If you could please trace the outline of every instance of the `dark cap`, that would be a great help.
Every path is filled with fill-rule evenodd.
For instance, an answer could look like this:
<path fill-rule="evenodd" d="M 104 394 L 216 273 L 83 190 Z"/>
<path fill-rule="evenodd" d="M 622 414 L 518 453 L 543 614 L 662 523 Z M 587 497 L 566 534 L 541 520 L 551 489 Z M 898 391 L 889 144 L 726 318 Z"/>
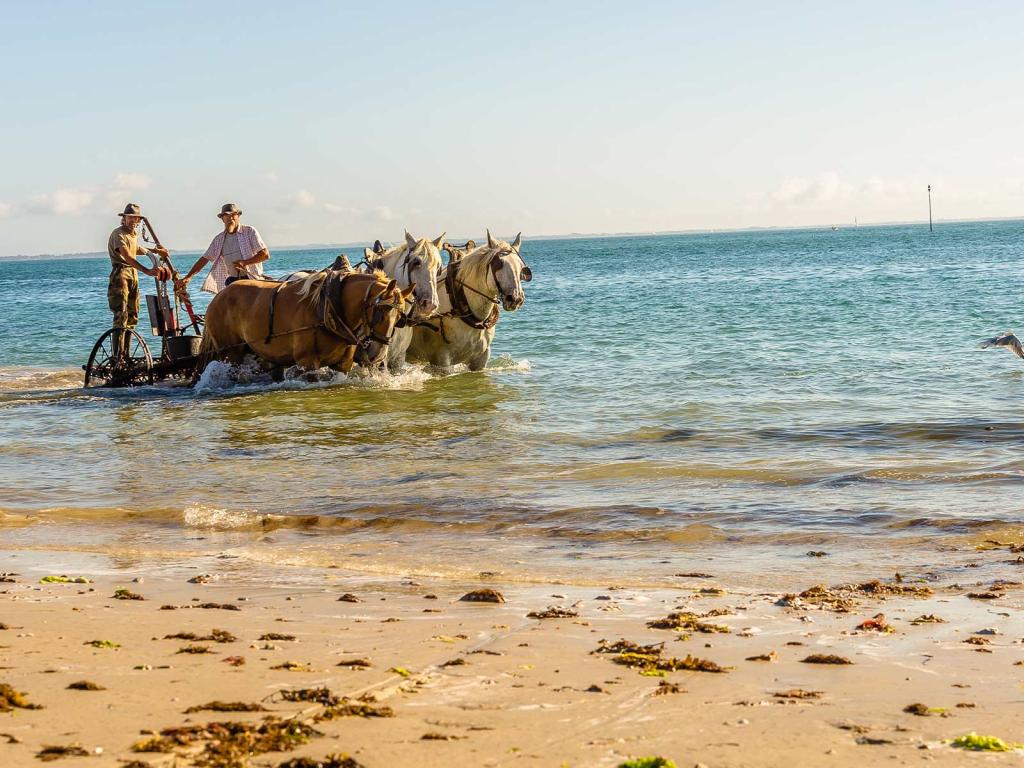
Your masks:
<path fill-rule="evenodd" d="M 218 217 L 225 215 L 232 214 L 237 214 L 242 215 L 242 210 L 234 203 L 225 203 L 222 207 Z"/>
<path fill-rule="evenodd" d="M 139 205 L 135 203 L 130 203 L 126 205 L 122 214 L 118 214 L 121 216 L 141 216 L 141 209 Z"/>

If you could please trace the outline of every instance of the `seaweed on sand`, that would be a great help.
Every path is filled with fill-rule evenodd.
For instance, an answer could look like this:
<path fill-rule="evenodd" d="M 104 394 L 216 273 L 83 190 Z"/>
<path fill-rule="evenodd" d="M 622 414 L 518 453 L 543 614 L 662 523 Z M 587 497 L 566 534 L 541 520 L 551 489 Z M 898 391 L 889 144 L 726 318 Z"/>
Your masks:
<path fill-rule="evenodd" d="M 87 757 L 91 754 L 76 743 L 68 746 L 44 746 L 35 756 L 42 761 L 47 762 L 66 757 Z"/>
<path fill-rule="evenodd" d="M 314 721 L 318 722 L 346 717 L 394 717 L 394 712 L 389 706 L 376 706 L 363 702 L 355 702 L 343 697 L 339 702 L 326 706 L 324 710 L 314 716 Z"/>
<path fill-rule="evenodd" d="M 355 595 L 351 593 L 345 593 L 336 600 L 341 602 L 358 603 L 363 601 Z"/>
<path fill-rule="evenodd" d="M 798 594 L 785 594 L 775 605 L 798 608 L 811 605 L 841 613 L 851 612 L 857 604 L 853 597 L 846 593 L 831 589 L 821 584 L 811 587 Z"/>
<path fill-rule="evenodd" d="M 98 639 L 84 642 L 83 645 L 87 645 L 96 648 L 117 649 L 121 647 L 120 644 L 109 640 Z"/>
<path fill-rule="evenodd" d="M 204 704 L 192 706 L 186 709 L 183 713 L 188 714 L 205 711 L 222 712 L 262 712 L 267 711 L 260 703 L 212 701 Z"/>
<path fill-rule="evenodd" d="M 955 738 L 950 742 L 953 747 L 976 751 L 983 751 L 1006 752 L 1024 748 L 1024 744 L 1009 743 L 998 737 L 978 735 L 974 732 Z"/>
<path fill-rule="evenodd" d="M 940 707 L 930 707 L 920 702 L 907 705 L 903 708 L 903 712 L 923 717 L 937 715 L 944 716 L 948 716 L 948 709 Z"/>
<path fill-rule="evenodd" d="M 627 653 L 619 653 L 613 660 L 614 662 L 631 668 L 640 669 L 641 674 L 654 672 L 685 671 L 694 671 L 714 673 L 726 673 L 729 668 L 723 667 L 712 661 L 694 657 L 688 654 L 685 658 L 663 657 L 659 654 Z"/>
<path fill-rule="evenodd" d="M 864 621 L 858 624 L 857 629 L 863 631 L 873 631 L 888 634 L 895 633 L 895 628 L 889 624 L 884 614 L 880 613 L 871 618 Z"/>
<path fill-rule="evenodd" d="M 666 680 L 661 680 L 652 693 L 655 696 L 685 693 L 685 689 L 676 683 L 672 683 Z"/>
<path fill-rule="evenodd" d="M 300 757 L 294 758 L 281 762 L 277 768 L 364 768 L 363 764 L 359 763 L 353 758 L 345 754 L 329 754 L 323 758 L 317 759 L 306 757 Z"/>
<path fill-rule="evenodd" d="M 257 639 L 261 641 L 293 641 L 296 639 L 296 635 L 285 634 L 273 632 L 265 633 Z"/>
<path fill-rule="evenodd" d="M 194 764 L 203 768 L 245 768 L 249 757 L 266 753 L 289 751 L 309 741 L 312 736 L 323 735 L 307 723 L 294 719 L 282 720 L 271 716 L 258 723 L 228 722 L 219 722 L 163 729 L 159 735 L 136 743 L 131 747 L 134 752 L 172 752 L 176 748 L 202 743 L 204 750 L 193 758 Z"/>
<path fill-rule="evenodd" d="M 797 688 L 773 693 L 773 697 L 784 699 L 816 699 L 821 698 L 824 694 L 820 691 L 811 691 Z"/>
<path fill-rule="evenodd" d="M 879 580 L 872 580 L 856 585 L 853 589 L 861 594 L 879 596 L 906 596 L 918 598 L 927 598 L 934 594 L 932 589 L 926 586 L 895 583 L 884 583 Z"/>
<path fill-rule="evenodd" d="M 42 705 L 33 704 L 28 701 L 25 694 L 17 691 L 7 683 L 0 683 L 0 712 L 9 712 L 16 708 L 27 709 L 43 709 Z"/>
<path fill-rule="evenodd" d="M 699 614 L 685 611 L 675 611 L 670 613 L 665 617 L 647 622 L 648 628 L 663 629 L 669 629 L 707 633 L 727 633 L 731 631 L 728 626 L 701 621 L 710 615 L 721 615 L 716 613 Z"/>
<path fill-rule="evenodd" d="M 502 593 L 496 590 L 489 588 L 482 588 L 468 592 L 461 597 L 459 601 L 471 602 L 504 603 L 505 599 Z"/>
<path fill-rule="evenodd" d="M 83 680 L 83 681 L 72 682 L 66 688 L 72 690 L 93 691 L 101 691 L 107 689 L 103 686 L 90 681 Z"/>
<path fill-rule="evenodd" d="M 559 606 L 551 606 L 543 611 L 532 611 L 527 614 L 527 618 L 539 619 L 560 618 L 574 618 L 579 616 L 578 611 L 572 609 Z"/>
<path fill-rule="evenodd" d="M 361 669 L 370 668 L 372 665 L 368 658 L 354 658 L 352 659 L 345 659 L 338 662 L 336 666 L 354 669 Z"/>
<path fill-rule="evenodd" d="M 773 651 L 766 654 L 760 654 L 745 658 L 746 661 L 767 662 L 773 662 L 777 660 L 777 654 Z"/>
<path fill-rule="evenodd" d="M 112 599 L 141 601 L 145 599 L 142 595 L 131 591 L 126 588 L 120 587 L 115 589 L 113 596 L 112 594 Z"/>
<path fill-rule="evenodd" d="M 851 665 L 854 663 L 845 657 L 833 654 L 812 654 L 801 660 L 802 663 L 815 664 L 846 665 Z"/>
<path fill-rule="evenodd" d="M 208 635 L 200 636 L 192 632 L 181 632 L 165 635 L 163 639 L 177 639 L 182 640 L 206 642 L 227 643 L 235 642 L 239 639 L 231 633 L 225 630 L 214 628 Z"/>
<path fill-rule="evenodd" d="M 76 577 L 70 577 L 66 575 L 48 575 L 41 578 L 41 583 L 65 583 L 88 584 L 92 581 L 85 577 L 80 576 Z"/>
<path fill-rule="evenodd" d="M 650 757 L 641 757 L 628 760 L 620 764 L 617 768 L 677 768 L 676 763 L 669 759 L 658 756 L 652 756 Z"/>
<path fill-rule="evenodd" d="M 188 645 L 178 649 L 177 654 L 206 654 L 213 653 L 212 649 L 208 646 L 198 645 L 192 644 L 194 645 Z"/>
<path fill-rule="evenodd" d="M 275 695 L 280 696 L 281 700 L 291 702 L 311 702 L 329 706 L 340 703 L 342 699 L 334 694 L 326 687 L 312 688 L 286 689 L 278 691 Z"/>
<path fill-rule="evenodd" d="M 280 670 L 296 672 L 301 672 L 312 671 L 309 665 L 302 662 L 292 661 L 288 660 L 271 667 L 272 670 Z"/>
<path fill-rule="evenodd" d="M 946 620 L 934 614 L 924 614 L 910 621 L 912 625 L 917 625 L 929 623 L 946 623 Z"/>
<path fill-rule="evenodd" d="M 632 653 L 660 655 L 664 648 L 664 641 L 658 643 L 647 645 L 643 645 L 623 639 L 611 643 L 601 638 L 597 648 L 591 653 L 621 653 L 628 652 Z"/>

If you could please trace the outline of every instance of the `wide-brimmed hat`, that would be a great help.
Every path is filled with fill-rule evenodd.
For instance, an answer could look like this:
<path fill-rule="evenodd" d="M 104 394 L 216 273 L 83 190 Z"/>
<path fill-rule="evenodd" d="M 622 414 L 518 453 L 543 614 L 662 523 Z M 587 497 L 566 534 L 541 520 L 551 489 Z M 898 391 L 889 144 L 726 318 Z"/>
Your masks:
<path fill-rule="evenodd" d="M 225 215 L 236 214 L 242 215 L 242 210 L 234 203 L 227 203 L 222 206 L 220 213 L 216 216 L 220 217 Z"/>
<path fill-rule="evenodd" d="M 135 216 L 142 217 L 141 210 L 139 205 L 135 203 L 130 203 L 125 206 L 123 213 L 119 214 L 119 216 Z"/>

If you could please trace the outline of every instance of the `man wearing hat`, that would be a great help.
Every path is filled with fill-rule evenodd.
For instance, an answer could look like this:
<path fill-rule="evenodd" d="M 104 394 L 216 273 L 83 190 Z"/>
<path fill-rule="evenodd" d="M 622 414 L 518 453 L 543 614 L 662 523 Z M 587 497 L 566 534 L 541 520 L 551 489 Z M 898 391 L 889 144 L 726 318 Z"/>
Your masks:
<path fill-rule="evenodd" d="M 121 225 L 112 232 L 108 240 L 108 254 L 111 261 L 111 271 L 108 284 L 108 304 L 113 316 L 113 326 L 123 329 L 132 329 L 137 325 L 139 314 L 139 292 L 137 271 L 161 279 L 170 279 L 169 270 L 160 266 L 148 268 L 138 261 L 136 257 L 151 252 L 138 244 L 137 228 L 142 217 L 139 205 L 130 202 L 121 215 Z M 114 341 L 114 354 L 127 347 L 122 343 L 124 334 L 116 334 Z M 168 256 L 165 249 L 158 247 L 151 250 L 162 256 Z"/>
<path fill-rule="evenodd" d="M 206 251 L 183 278 L 176 285 L 176 289 L 183 287 L 208 263 L 212 264 L 210 272 L 201 289 L 211 293 L 217 293 L 236 279 L 250 278 L 259 280 L 263 275 L 262 263 L 270 259 L 270 254 L 258 231 L 253 227 L 240 224 L 241 210 L 233 203 L 224 204 L 218 216 L 224 224 L 224 230 L 216 235 Z"/>

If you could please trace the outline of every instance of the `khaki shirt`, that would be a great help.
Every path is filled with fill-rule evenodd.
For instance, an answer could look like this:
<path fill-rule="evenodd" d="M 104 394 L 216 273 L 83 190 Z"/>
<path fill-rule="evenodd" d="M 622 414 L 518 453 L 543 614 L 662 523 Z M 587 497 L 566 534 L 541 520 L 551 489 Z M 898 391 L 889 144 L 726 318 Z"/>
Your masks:
<path fill-rule="evenodd" d="M 125 256 L 133 256 L 149 254 L 148 249 L 138 245 L 138 235 L 119 225 L 111 234 L 108 241 L 108 253 L 113 269 L 126 267 L 133 268 L 132 264 L 126 260 Z"/>

